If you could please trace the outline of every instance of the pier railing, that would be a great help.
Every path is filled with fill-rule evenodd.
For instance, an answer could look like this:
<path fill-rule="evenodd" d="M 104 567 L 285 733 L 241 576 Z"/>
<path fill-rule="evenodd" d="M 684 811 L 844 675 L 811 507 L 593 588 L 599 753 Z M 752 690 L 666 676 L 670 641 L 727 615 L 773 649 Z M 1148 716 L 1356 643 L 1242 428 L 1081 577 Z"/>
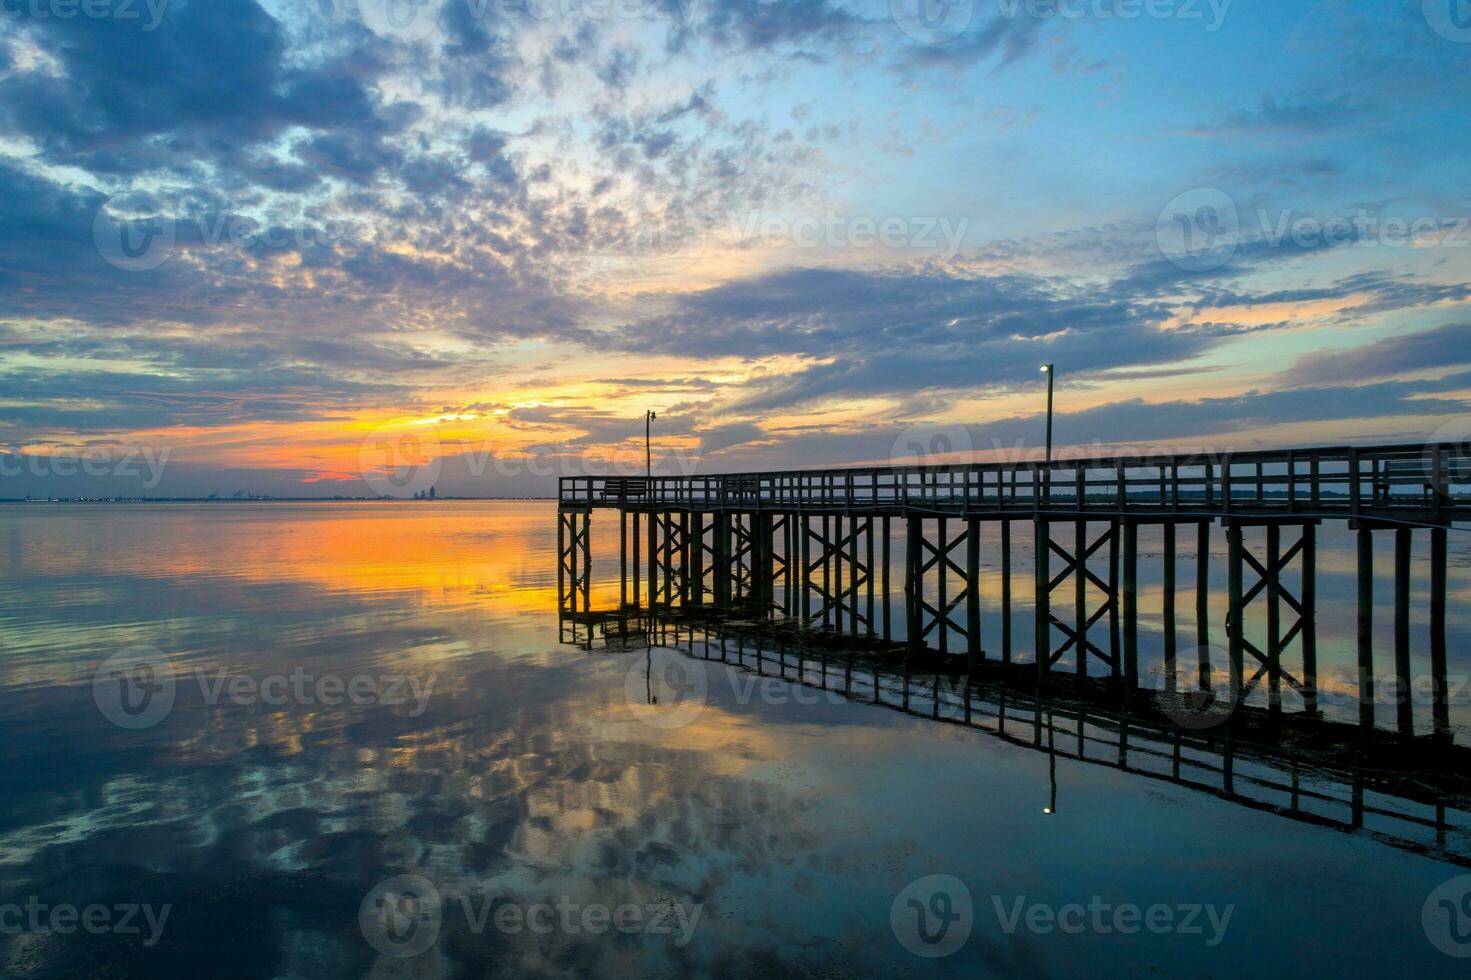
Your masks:
<path fill-rule="evenodd" d="M 558 498 L 563 508 L 661 508 L 899 512 L 932 510 L 943 513 L 1054 514 L 1080 513 L 1200 516 L 1358 516 L 1440 522 L 1471 516 L 1471 448 L 1465 442 L 1364 447 L 1331 447 L 1218 454 L 1146 455 L 967 464 L 844 468 L 662 477 L 583 476 L 561 478 Z"/>

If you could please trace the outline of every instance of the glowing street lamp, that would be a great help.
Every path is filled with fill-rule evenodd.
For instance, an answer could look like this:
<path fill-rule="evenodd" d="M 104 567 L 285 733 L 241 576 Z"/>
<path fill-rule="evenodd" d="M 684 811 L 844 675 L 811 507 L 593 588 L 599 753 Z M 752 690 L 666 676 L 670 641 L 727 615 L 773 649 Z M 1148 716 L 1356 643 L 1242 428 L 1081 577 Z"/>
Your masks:
<path fill-rule="evenodd" d="M 646 476 L 651 478 L 652 474 L 651 459 L 651 422 L 658 417 L 655 412 L 651 410 L 646 410 Z"/>
<path fill-rule="evenodd" d="M 1048 363 L 1041 366 L 1041 372 L 1047 375 L 1046 435 L 1045 439 L 1046 451 L 1046 461 L 1049 467 L 1052 460 L 1053 428 L 1053 405 L 1054 383 L 1056 373 L 1054 364 Z"/>

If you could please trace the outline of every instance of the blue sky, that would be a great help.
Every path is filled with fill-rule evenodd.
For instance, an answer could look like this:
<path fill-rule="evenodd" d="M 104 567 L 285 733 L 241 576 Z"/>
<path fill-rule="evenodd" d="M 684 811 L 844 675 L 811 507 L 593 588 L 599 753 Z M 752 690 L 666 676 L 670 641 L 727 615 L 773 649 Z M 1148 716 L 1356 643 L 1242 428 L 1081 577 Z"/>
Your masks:
<path fill-rule="evenodd" d="M 430 454 L 451 491 L 531 493 L 552 473 L 642 462 L 642 413 L 657 410 L 661 456 L 668 471 L 898 461 L 947 441 L 965 458 L 1036 447 L 1040 362 L 1059 364 L 1059 438 L 1080 447 L 1251 446 L 1462 438 L 1470 434 L 1471 196 L 1466 179 L 1471 6 L 1462 0 L 1267 3 L 1262 0 L 972 0 L 842 4 L 824 0 L 156 0 L 4 0 L 0 27 L 0 321 L 0 496 L 69 491 L 45 460 L 147 447 L 171 460 L 156 492 L 357 493 L 395 465 L 404 440 Z"/>

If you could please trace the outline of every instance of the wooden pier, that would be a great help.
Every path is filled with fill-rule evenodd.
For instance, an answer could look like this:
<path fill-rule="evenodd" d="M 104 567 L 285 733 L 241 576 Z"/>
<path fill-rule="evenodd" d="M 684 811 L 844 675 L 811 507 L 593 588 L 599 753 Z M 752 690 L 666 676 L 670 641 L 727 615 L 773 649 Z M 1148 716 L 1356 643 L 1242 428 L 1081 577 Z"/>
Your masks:
<path fill-rule="evenodd" d="M 1235 705 L 1262 691 L 1270 719 L 1284 715 L 1284 692 L 1310 718 L 1318 713 L 1317 537 L 1324 522 L 1339 522 L 1357 535 L 1358 734 L 1367 741 L 1378 724 L 1373 639 L 1375 538 L 1392 537 L 1395 559 L 1395 733 L 1408 740 L 1419 731 L 1410 696 L 1410 572 L 1417 548 L 1429 564 L 1430 706 L 1430 737 L 1450 739 L 1446 649 L 1447 533 L 1453 522 L 1471 519 L 1471 446 L 1447 443 L 1366 447 L 1327 447 L 1251 453 L 1140 456 L 665 477 L 567 477 L 559 487 L 559 592 L 563 612 L 588 611 L 591 567 L 589 520 L 598 509 L 618 513 L 622 603 L 657 608 L 740 608 L 849 636 L 894 639 L 892 588 L 902 588 L 903 639 L 910 651 L 963 660 L 968 676 L 990 663 L 1026 667 L 1035 692 L 1046 693 L 1063 669 L 1084 681 L 1101 677 L 1125 705 L 1139 695 L 1139 529 L 1157 526 L 1163 539 L 1164 685 L 1209 688 L 1222 672 Z M 1012 637 L 1015 545 L 1030 531 L 1033 635 L 1028 653 Z M 1217 533 L 1226 536 L 1228 601 L 1224 620 L 1212 623 L 1208 604 L 1211 545 Z M 1193 597 L 1196 613 L 1191 657 L 1182 657 L 1174 609 Z M 1001 573 L 993 595 L 984 595 L 981 556 L 994 547 Z M 1179 582 L 1178 541 L 1194 542 L 1194 583 Z M 1000 615 L 999 646 L 983 649 L 980 626 L 985 615 Z M 891 583 L 895 522 L 900 522 L 904 572 Z M 1209 658 L 1215 636 L 1225 640 L 1220 664 Z"/>

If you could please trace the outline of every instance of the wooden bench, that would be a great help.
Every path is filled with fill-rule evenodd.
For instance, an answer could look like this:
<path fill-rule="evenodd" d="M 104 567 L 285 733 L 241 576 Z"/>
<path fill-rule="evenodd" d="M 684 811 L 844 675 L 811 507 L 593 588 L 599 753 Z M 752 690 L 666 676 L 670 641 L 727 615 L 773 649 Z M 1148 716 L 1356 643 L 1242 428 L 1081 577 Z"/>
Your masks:
<path fill-rule="evenodd" d="M 1394 486 L 1420 485 L 1423 498 L 1428 499 L 1436 489 L 1434 468 L 1429 460 L 1420 458 L 1385 461 L 1374 479 L 1374 500 L 1376 505 L 1389 505 Z M 1471 459 L 1461 457 L 1443 462 L 1440 476 L 1442 485 L 1440 492 L 1443 497 L 1450 497 L 1450 485 L 1471 482 Z"/>
<path fill-rule="evenodd" d="M 648 496 L 648 481 L 644 478 L 608 478 L 604 481 L 601 493 L 602 500 L 642 500 Z"/>

